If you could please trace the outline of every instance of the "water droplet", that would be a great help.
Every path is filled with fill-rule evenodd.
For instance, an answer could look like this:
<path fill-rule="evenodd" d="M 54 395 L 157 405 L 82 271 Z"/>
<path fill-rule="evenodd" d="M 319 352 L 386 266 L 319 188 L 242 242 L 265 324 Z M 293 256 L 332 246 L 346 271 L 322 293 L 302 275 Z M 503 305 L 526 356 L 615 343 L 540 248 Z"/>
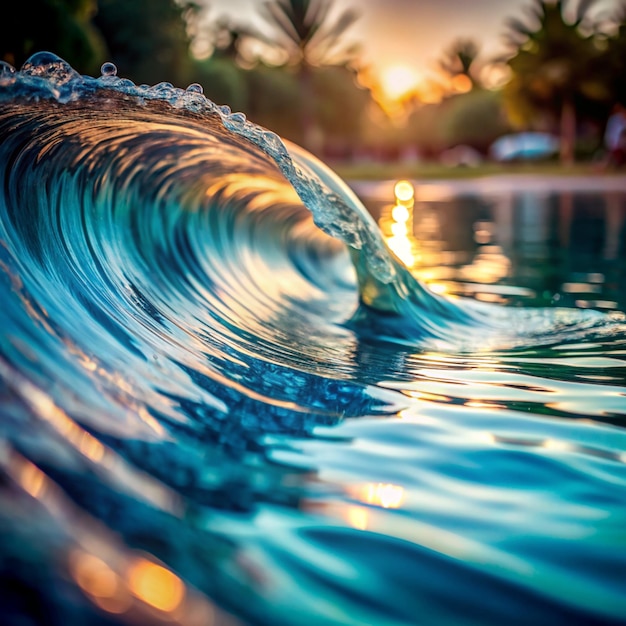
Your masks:
<path fill-rule="evenodd" d="M 233 131 L 238 132 L 242 131 L 245 127 L 246 117 L 243 113 L 237 112 L 230 115 L 225 114 L 223 120 L 224 126 L 229 130 Z"/>
<path fill-rule="evenodd" d="M 4 61 L 0 61 L 0 77 L 2 77 L 10 75 L 15 75 L 16 71 L 14 67 L 8 63 Z"/>
<path fill-rule="evenodd" d="M 218 109 L 223 115 L 228 116 L 230 115 L 231 111 L 230 107 L 226 105 L 221 105 L 223 106 L 219 106 Z"/>
<path fill-rule="evenodd" d="M 26 75 L 44 78 L 57 85 L 62 85 L 79 78 L 79 74 L 65 61 L 53 53 L 43 51 L 33 54 L 23 65 L 21 69 L 21 73 Z"/>
<path fill-rule="evenodd" d="M 15 81 L 16 75 L 16 71 L 14 67 L 8 63 L 0 60 L 0 85 L 4 86 L 11 84 Z"/>
<path fill-rule="evenodd" d="M 170 90 L 174 88 L 173 87 L 172 83 L 168 82 L 161 82 L 157 84 L 152 88 L 155 92 L 161 92 L 161 91 L 165 92 Z"/>
<path fill-rule="evenodd" d="M 246 122 L 246 118 L 245 114 L 241 113 L 240 111 L 229 116 L 229 120 L 233 123 L 237 125 L 242 125 Z"/>
<path fill-rule="evenodd" d="M 101 67 L 101 73 L 102 77 L 113 77 L 117 75 L 117 68 L 115 64 L 111 62 L 105 62 Z"/>
<path fill-rule="evenodd" d="M 193 93 L 202 94 L 203 92 L 203 86 L 198 83 L 192 83 L 186 88 L 186 92 L 189 93 Z"/>
<path fill-rule="evenodd" d="M 271 131 L 265 131 L 263 134 L 263 138 L 268 148 L 275 152 L 280 153 L 284 152 L 285 148 L 277 134 Z"/>

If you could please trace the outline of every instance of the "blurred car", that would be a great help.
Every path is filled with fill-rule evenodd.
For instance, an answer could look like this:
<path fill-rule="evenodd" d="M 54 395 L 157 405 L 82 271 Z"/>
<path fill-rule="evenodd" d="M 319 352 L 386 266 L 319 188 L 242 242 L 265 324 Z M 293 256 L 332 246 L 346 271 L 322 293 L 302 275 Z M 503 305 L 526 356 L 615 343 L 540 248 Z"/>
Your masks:
<path fill-rule="evenodd" d="M 491 158 L 497 161 L 528 160 L 541 159 L 551 156 L 559 151 L 559 139 L 551 134 L 539 132 L 525 132 L 523 133 L 511 134 L 503 136 L 496 140 L 491 146 L 489 151 Z"/>

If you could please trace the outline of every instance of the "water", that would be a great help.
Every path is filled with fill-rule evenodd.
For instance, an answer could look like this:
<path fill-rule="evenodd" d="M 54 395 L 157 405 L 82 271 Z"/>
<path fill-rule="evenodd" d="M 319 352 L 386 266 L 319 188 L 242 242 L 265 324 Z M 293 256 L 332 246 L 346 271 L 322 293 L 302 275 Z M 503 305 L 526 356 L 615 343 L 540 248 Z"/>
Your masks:
<path fill-rule="evenodd" d="M 203 98 L 200 87 L 134 86 L 106 65 L 100 78 L 81 77 L 60 60 L 44 52 L 18 72 L 0 68 L 0 295 L 0 477 L 0 603 L 3 624 L 524 624 L 626 624 L 626 384 L 624 304 L 623 189 L 604 195 L 473 189 L 403 188 L 362 189 L 378 225 L 348 188 L 311 156 Z"/>

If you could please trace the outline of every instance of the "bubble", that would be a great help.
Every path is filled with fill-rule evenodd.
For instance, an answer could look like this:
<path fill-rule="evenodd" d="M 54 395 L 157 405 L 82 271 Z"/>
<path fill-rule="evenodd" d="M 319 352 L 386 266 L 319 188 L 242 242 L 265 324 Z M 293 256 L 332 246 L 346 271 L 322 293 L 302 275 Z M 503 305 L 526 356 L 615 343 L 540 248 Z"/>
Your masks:
<path fill-rule="evenodd" d="M 265 131 L 263 134 L 263 139 L 266 145 L 266 147 L 276 154 L 281 154 L 286 152 L 285 148 L 282 142 L 277 134 L 271 131 Z"/>
<path fill-rule="evenodd" d="M 100 69 L 102 77 L 113 77 L 117 75 L 117 68 L 115 64 L 111 62 L 105 62 Z"/>
<path fill-rule="evenodd" d="M 16 75 L 16 71 L 14 67 L 8 63 L 0 60 L 0 85 L 6 85 L 11 84 L 15 81 Z"/>
<path fill-rule="evenodd" d="M 79 74 L 65 61 L 53 53 L 42 51 L 34 54 L 26 60 L 21 69 L 21 73 L 26 75 L 44 78 L 57 85 L 63 85 L 71 81 L 79 78 Z"/>
<path fill-rule="evenodd" d="M 168 82 L 161 82 L 155 85 L 154 85 L 152 89 L 156 92 L 165 92 L 170 90 L 174 88 L 173 87 L 172 83 Z"/>
<path fill-rule="evenodd" d="M 239 125 L 243 125 L 246 121 L 246 115 L 240 112 L 236 112 L 238 113 L 234 113 L 229 116 L 229 120 L 233 123 Z"/>
<path fill-rule="evenodd" d="M 186 88 L 186 92 L 188 93 L 192 93 L 203 94 L 203 86 L 198 83 L 192 83 Z"/>
<path fill-rule="evenodd" d="M 15 75 L 16 71 L 14 67 L 8 63 L 4 61 L 0 61 L 0 77 L 2 77 L 10 75 Z"/>
<path fill-rule="evenodd" d="M 242 132 L 245 128 L 246 121 L 246 117 L 243 113 L 237 112 L 229 115 L 225 114 L 223 118 L 223 122 L 224 126 L 228 129 L 237 132 Z"/>

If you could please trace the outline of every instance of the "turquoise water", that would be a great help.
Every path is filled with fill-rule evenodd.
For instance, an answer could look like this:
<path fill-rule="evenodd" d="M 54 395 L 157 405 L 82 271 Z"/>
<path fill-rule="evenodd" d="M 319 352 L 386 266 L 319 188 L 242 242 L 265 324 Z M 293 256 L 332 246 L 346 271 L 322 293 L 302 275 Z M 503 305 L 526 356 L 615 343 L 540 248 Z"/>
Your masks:
<path fill-rule="evenodd" d="M 100 78 L 81 77 L 60 60 L 42 52 L 17 73 L 6 65 L 0 71 L 0 329 L 0 555 L 2 624 L 626 624 L 626 383 L 624 303 L 623 191 L 556 194 L 525 186 L 517 192 L 391 185 L 359 189 L 371 212 L 326 167 L 299 149 L 203 98 L 199 87 L 135 86 L 106 66 Z"/>

